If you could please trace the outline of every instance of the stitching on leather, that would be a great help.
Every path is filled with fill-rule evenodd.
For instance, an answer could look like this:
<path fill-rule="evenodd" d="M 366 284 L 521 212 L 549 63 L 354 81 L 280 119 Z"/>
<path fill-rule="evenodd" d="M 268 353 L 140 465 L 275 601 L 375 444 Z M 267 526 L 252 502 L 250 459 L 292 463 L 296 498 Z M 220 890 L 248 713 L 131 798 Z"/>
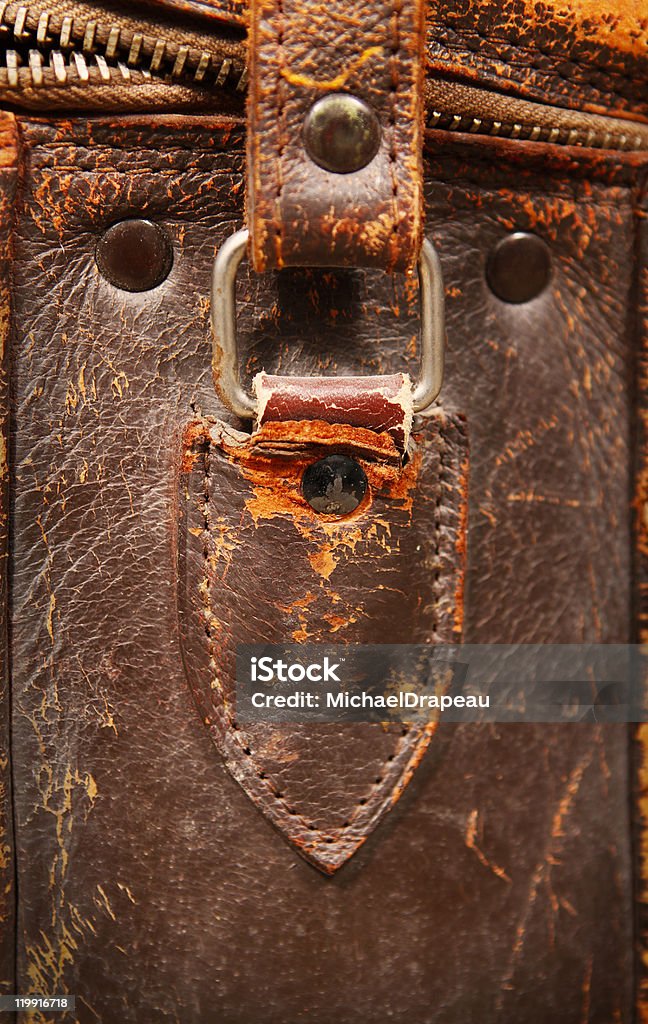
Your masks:
<path fill-rule="evenodd" d="M 445 461 L 445 449 L 446 445 L 445 438 L 441 430 L 439 430 L 439 459 L 438 492 L 435 507 L 434 517 L 435 529 L 434 555 L 435 559 L 435 571 L 433 584 L 434 606 L 433 633 L 434 639 L 438 638 L 439 624 L 439 619 L 438 615 L 441 568 L 440 562 L 441 540 L 441 511 L 446 468 Z"/>
<path fill-rule="evenodd" d="M 281 793 L 276 790 L 255 761 L 253 751 L 244 742 L 240 736 L 239 727 L 229 707 L 229 703 L 215 671 L 212 677 L 220 697 L 223 715 L 243 753 L 251 759 L 255 767 L 254 774 L 265 786 L 277 802 L 283 805 L 287 815 L 301 823 L 306 830 L 319 837 L 323 837 L 325 842 L 335 842 L 351 827 L 368 801 L 369 797 L 360 797 L 356 803 L 350 816 L 342 825 L 337 827 L 338 837 L 327 836 L 322 830 L 315 827 L 301 814 L 290 807 Z M 203 501 L 203 528 L 204 532 L 202 598 L 205 609 L 205 634 L 207 638 L 210 663 L 215 664 L 212 634 L 210 624 L 211 614 L 209 560 L 210 514 L 210 475 L 209 448 L 204 452 Z M 401 752 L 405 739 L 411 731 L 410 726 L 404 725 L 394 751 L 385 760 L 379 770 L 379 774 L 372 784 L 371 790 L 384 782 L 382 775 Z"/>
<path fill-rule="evenodd" d="M 151 166 L 134 171 L 110 167 L 81 168 L 74 164 L 54 162 L 50 164 L 41 163 L 36 165 L 35 170 L 42 175 L 48 172 L 52 175 L 62 172 L 72 172 L 79 176 L 92 175 L 104 177 L 117 176 L 128 178 L 135 174 L 139 176 L 149 175 L 154 177 L 175 175 L 180 179 L 187 175 L 196 173 L 196 168 L 191 164 L 177 168 L 157 169 Z M 558 191 L 546 191 L 539 183 L 536 188 L 524 188 L 515 190 L 516 195 L 538 195 L 542 198 L 572 198 L 576 201 L 605 208 L 615 209 L 615 202 L 606 203 L 581 194 L 584 188 L 574 187 L 570 189 L 567 184 Z M 631 182 L 612 182 L 598 181 L 584 175 L 577 180 L 588 184 L 599 193 L 613 189 L 628 191 L 633 187 Z M 453 186 L 461 182 L 483 186 L 483 179 L 464 174 L 457 178 L 448 171 L 447 175 L 434 175 L 434 183 Z M 478 155 L 476 150 L 470 154 L 470 162 L 490 169 L 494 172 L 502 173 L 498 167 L 492 151 L 486 156 Z M 446 159 L 433 151 L 433 143 L 428 134 L 424 143 L 424 156 L 430 164 Z M 70 149 L 64 145 L 33 147 L 41 150 Z M 486 140 L 486 144 L 497 142 L 515 142 L 504 138 Z M 133 153 L 127 149 L 114 149 L 119 153 Z M 166 150 L 149 150 L 157 154 L 171 152 Z M 615 164 L 610 173 L 616 173 L 620 164 Z M 510 172 L 503 176 L 507 183 L 510 178 Z M 462 140 L 462 145 L 470 146 L 470 142 Z M 540 171 L 532 172 L 537 178 Z M 564 170 L 564 174 L 569 175 L 569 170 Z"/>
<path fill-rule="evenodd" d="M 585 75 L 587 65 L 575 69 L 580 76 L 571 78 L 556 68 L 528 68 L 528 56 L 533 56 L 521 50 L 504 61 L 506 71 L 501 71 L 498 65 L 496 55 L 487 53 L 478 53 L 470 47 L 439 43 L 439 54 L 435 59 L 472 59 L 474 66 L 491 75 L 503 75 L 512 81 L 523 85 L 528 74 L 528 83 L 536 89 L 549 89 L 557 96 L 570 95 L 581 98 L 587 90 L 603 101 L 612 98 L 627 101 L 632 97 L 630 92 L 633 82 L 632 78 L 622 79 L 628 83 L 622 86 L 606 80 L 605 72 L 590 69 L 591 75 Z M 645 109 L 645 103 L 636 106 L 636 111 Z M 602 78 L 601 82 L 592 81 L 596 78 Z"/>
<path fill-rule="evenodd" d="M 282 259 L 283 238 L 282 217 L 283 167 L 282 165 L 285 148 L 282 139 L 283 127 L 282 123 L 285 105 L 283 99 L 283 74 L 285 63 L 283 18 L 283 0 L 277 0 L 277 11 L 276 22 L 277 26 L 276 39 L 278 54 L 276 84 L 276 129 L 278 134 L 277 138 L 276 175 L 277 183 L 275 201 L 275 239 L 277 264 L 281 267 Z"/>
<path fill-rule="evenodd" d="M 58 143 L 44 141 L 33 143 L 31 147 L 32 152 L 55 150 L 81 150 L 87 153 L 104 152 L 112 152 L 133 155 L 133 147 L 96 143 L 76 143 L 72 140 L 68 142 Z M 152 153 L 157 155 L 180 154 L 199 156 L 212 157 L 216 154 L 230 155 L 232 151 L 231 146 L 232 141 L 231 137 L 221 145 L 214 144 L 211 148 L 189 147 L 183 147 L 176 144 L 167 148 L 151 146 L 137 146 L 135 152 L 140 153 Z"/>
<path fill-rule="evenodd" d="M 585 206 L 608 211 L 618 211 L 620 196 L 616 198 L 612 197 L 607 202 L 602 195 L 607 192 L 632 193 L 634 186 L 632 182 L 622 183 L 599 182 L 586 177 L 579 180 L 591 187 L 591 193 L 586 195 L 584 187 L 563 188 L 545 192 L 541 185 L 513 190 L 512 195 L 520 199 L 544 200 L 548 198 L 555 199 L 570 200 L 580 206 Z M 484 176 L 472 176 L 465 174 L 452 176 L 449 168 L 447 176 L 431 174 L 429 183 L 426 179 L 426 184 L 443 185 L 453 189 L 457 186 L 463 190 L 463 186 L 476 187 L 488 195 L 500 196 L 502 187 L 507 187 L 506 174 L 501 177 L 501 184 L 486 185 Z M 483 157 L 471 154 L 471 164 L 490 170 L 495 174 L 502 176 L 501 168 L 497 167 L 492 155 Z M 434 161 L 438 162 L 438 157 L 424 151 L 424 156 L 430 165 Z"/>
<path fill-rule="evenodd" d="M 390 147 L 389 151 L 390 173 L 392 184 L 392 192 L 393 218 L 392 235 L 397 235 L 400 229 L 398 199 L 398 190 L 397 157 L 395 135 L 397 113 L 399 78 L 399 57 L 401 48 L 400 37 L 400 0 L 393 0 L 393 25 L 394 37 L 392 43 L 392 54 L 390 62 L 391 72 L 389 125 L 390 129 Z"/>
<path fill-rule="evenodd" d="M 210 506 L 210 475 L 209 448 L 204 452 L 203 509 L 203 527 L 205 537 L 203 547 L 203 578 L 202 595 L 205 608 L 205 633 L 207 637 L 210 662 L 215 665 L 212 634 L 210 624 L 211 611 L 210 600 L 209 552 L 210 520 L 209 510 Z M 249 746 L 245 745 L 240 736 L 239 727 L 230 709 L 229 703 L 216 672 L 213 673 L 213 681 L 220 696 L 222 710 L 227 724 L 231 729 L 237 743 L 245 755 L 253 758 L 253 753 Z M 269 781 L 261 770 L 256 770 L 255 774 L 260 781 L 264 782 L 273 797 L 281 803 L 285 803 L 281 794 L 274 789 Z M 306 828 L 310 827 L 304 818 L 300 815 L 286 807 L 287 813 L 300 819 Z"/>

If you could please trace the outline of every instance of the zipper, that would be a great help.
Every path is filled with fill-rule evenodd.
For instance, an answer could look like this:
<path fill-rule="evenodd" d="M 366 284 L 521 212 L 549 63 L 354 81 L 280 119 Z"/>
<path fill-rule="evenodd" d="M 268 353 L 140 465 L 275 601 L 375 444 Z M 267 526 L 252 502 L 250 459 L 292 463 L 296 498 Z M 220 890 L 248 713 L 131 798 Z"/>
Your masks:
<path fill-rule="evenodd" d="M 427 127 L 443 130 L 536 142 L 612 150 L 633 151 L 648 150 L 648 125 L 623 118 L 583 112 L 529 101 L 456 82 L 438 79 L 426 81 Z"/>
<path fill-rule="evenodd" d="M 91 3 L 53 1 L 45 7 L 0 1 L 0 61 L 4 56 L 4 66 L 0 65 L 0 89 L 15 90 L 14 102 L 22 89 L 56 88 L 71 83 L 106 84 L 112 81 L 141 83 L 156 80 L 172 85 L 196 86 L 203 90 L 245 91 L 247 79 L 242 31 L 224 29 L 218 36 L 201 28 L 179 29 L 176 21 L 138 13 L 136 18 L 114 5 L 99 9 Z"/>
<path fill-rule="evenodd" d="M 52 0 L 45 6 L 0 0 L 0 102 L 32 109 L 90 109 L 94 110 L 209 109 L 239 112 L 247 81 L 244 30 L 219 25 L 218 33 L 184 17 L 180 23 L 172 17 L 152 16 L 138 10 L 136 18 L 119 3 L 102 3 L 101 8 L 85 0 Z M 628 151 L 648 149 L 648 125 L 626 119 L 587 113 L 537 103 L 436 77 L 426 82 L 427 124 L 431 129 L 565 145 Z"/>

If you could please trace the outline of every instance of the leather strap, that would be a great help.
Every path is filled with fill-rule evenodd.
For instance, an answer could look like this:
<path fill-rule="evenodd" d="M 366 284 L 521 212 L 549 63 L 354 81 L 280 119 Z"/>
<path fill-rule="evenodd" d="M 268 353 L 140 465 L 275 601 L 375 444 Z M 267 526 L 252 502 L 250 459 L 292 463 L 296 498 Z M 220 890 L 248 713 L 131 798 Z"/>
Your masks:
<path fill-rule="evenodd" d="M 254 379 L 254 389 L 258 400 L 257 419 L 259 428 L 268 422 L 313 420 L 333 424 L 344 424 L 355 427 L 363 427 L 378 433 L 388 433 L 401 454 L 407 449 L 413 418 L 411 381 L 406 374 L 369 377 L 320 377 L 306 378 L 273 376 L 261 372 Z"/>
<path fill-rule="evenodd" d="M 421 135 L 423 111 L 422 80 L 425 6 L 422 0 L 343 0 L 328 4 L 306 0 L 250 0 L 248 126 L 248 224 L 251 234 L 251 258 L 256 271 L 293 265 L 349 266 L 358 265 L 381 267 L 389 271 L 406 270 L 415 264 L 420 247 L 422 223 L 422 174 Z M 303 145 L 304 119 L 316 100 L 330 93 L 348 93 L 367 103 L 379 118 L 382 139 L 376 156 L 363 169 L 347 174 L 331 173 L 310 160 Z"/>
<path fill-rule="evenodd" d="M 268 422 L 250 436 L 212 419 L 192 422 L 185 432 L 179 491 L 180 525 L 178 610 L 184 662 L 200 715 L 231 773 L 253 802 L 297 852 L 325 874 L 334 874 L 362 845 L 405 790 L 435 732 L 437 723 L 245 723 L 236 716 L 236 646 L 263 643 L 426 644 L 458 642 L 461 633 L 465 552 L 468 439 L 464 420 L 438 412 L 415 439 L 409 461 L 403 466 L 391 438 L 365 428 L 304 421 Z M 369 481 L 369 500 L 351 516 L 333 522 L 317 515 L 302 497 L 302 474 L 314 461 L 341 450 L 361 462 Z M 270 837 L 265 837 L 260 856 L 273 847 Z"/>

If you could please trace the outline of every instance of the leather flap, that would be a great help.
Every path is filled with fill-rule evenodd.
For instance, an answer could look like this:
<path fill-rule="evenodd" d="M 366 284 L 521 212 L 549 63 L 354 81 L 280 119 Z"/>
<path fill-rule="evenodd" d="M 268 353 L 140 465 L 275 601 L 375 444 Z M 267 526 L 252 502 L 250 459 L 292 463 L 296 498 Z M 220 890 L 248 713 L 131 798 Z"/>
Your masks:
<path fill-rule="evenodd" d="M 232 775 L 276 828 L 310 863 L 331 874 L 357 850 L 406 787 L 435 730 L 435 722 L 423 727 L 361 723 L 290 725 L 238 723 L 235 708 L 235 657 L 237 645 L 271 642 L 406 643 L 456 642 L 460 632 L 465 548 L 466 435 L 463 421 L 439 414 L 416 440 L 405 468 L 392 438 L 364 428 L 332 426 L 323 422 L 268 422 L 251 438 L 215 421 L 200 421 L 187 428 L 181 481 L 180 618 L 185 664 L 201 716 Z M 318 516 L 301 495 L 303 470 L 325 454 L 343 451 L 361 463 L 369 479 L 369 498 L 353 514 L 337 520 Z"/>

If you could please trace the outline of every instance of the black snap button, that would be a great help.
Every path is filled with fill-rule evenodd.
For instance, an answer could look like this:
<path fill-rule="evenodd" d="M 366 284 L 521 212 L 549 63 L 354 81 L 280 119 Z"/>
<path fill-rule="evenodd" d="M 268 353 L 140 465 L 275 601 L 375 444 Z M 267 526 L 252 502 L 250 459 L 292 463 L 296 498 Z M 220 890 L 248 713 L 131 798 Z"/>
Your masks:
<path fill-rule="evenodd" d="M 499 241 L 489 256 L 486 272 L 488 284 L 495 295 L 504 302 L 518 304 L 527 302 L 537 297 L 546 287 L 551 277 L 551 253 L 546 243 L 536 235 L 524 232 L 516 232 Z"/>
<path fill-rule="evenodd" d="M 349 94 L 331 94 L 316 101 L 307 115 L 304 125 L 304 143 L 308 154 L 312 160 L 324 169 L 337 173 L 349 173 L 359 170 L 369 164 L 376 154 L 380 145 L 381 129 L 377 116 L 367 103 Z"/>
<path fill-rule="evenodd" d="M 101 273 L 114 287 L 131 292 L 147 291 L 161 284 L 169 274 L 173 260 L 173 250 L 171 242 L 165 231 L 158 225 L 148 220 L 134 218 L 121 221 L 108 228 L 99 241 L 96 250 L 96 262 Z"/>
<path fill-rule="evenodd" d="M 364 471 L 360 465 L 348 456 L 336 454 L 324 458 L 308 467 L 304 473 L 302 483 L 302 489 L 304 497 L 314 510 L 320 513 L 335 516 L 344 516 L 354 511 L 362 501 L 367 489 L 367 479 Z"/>

